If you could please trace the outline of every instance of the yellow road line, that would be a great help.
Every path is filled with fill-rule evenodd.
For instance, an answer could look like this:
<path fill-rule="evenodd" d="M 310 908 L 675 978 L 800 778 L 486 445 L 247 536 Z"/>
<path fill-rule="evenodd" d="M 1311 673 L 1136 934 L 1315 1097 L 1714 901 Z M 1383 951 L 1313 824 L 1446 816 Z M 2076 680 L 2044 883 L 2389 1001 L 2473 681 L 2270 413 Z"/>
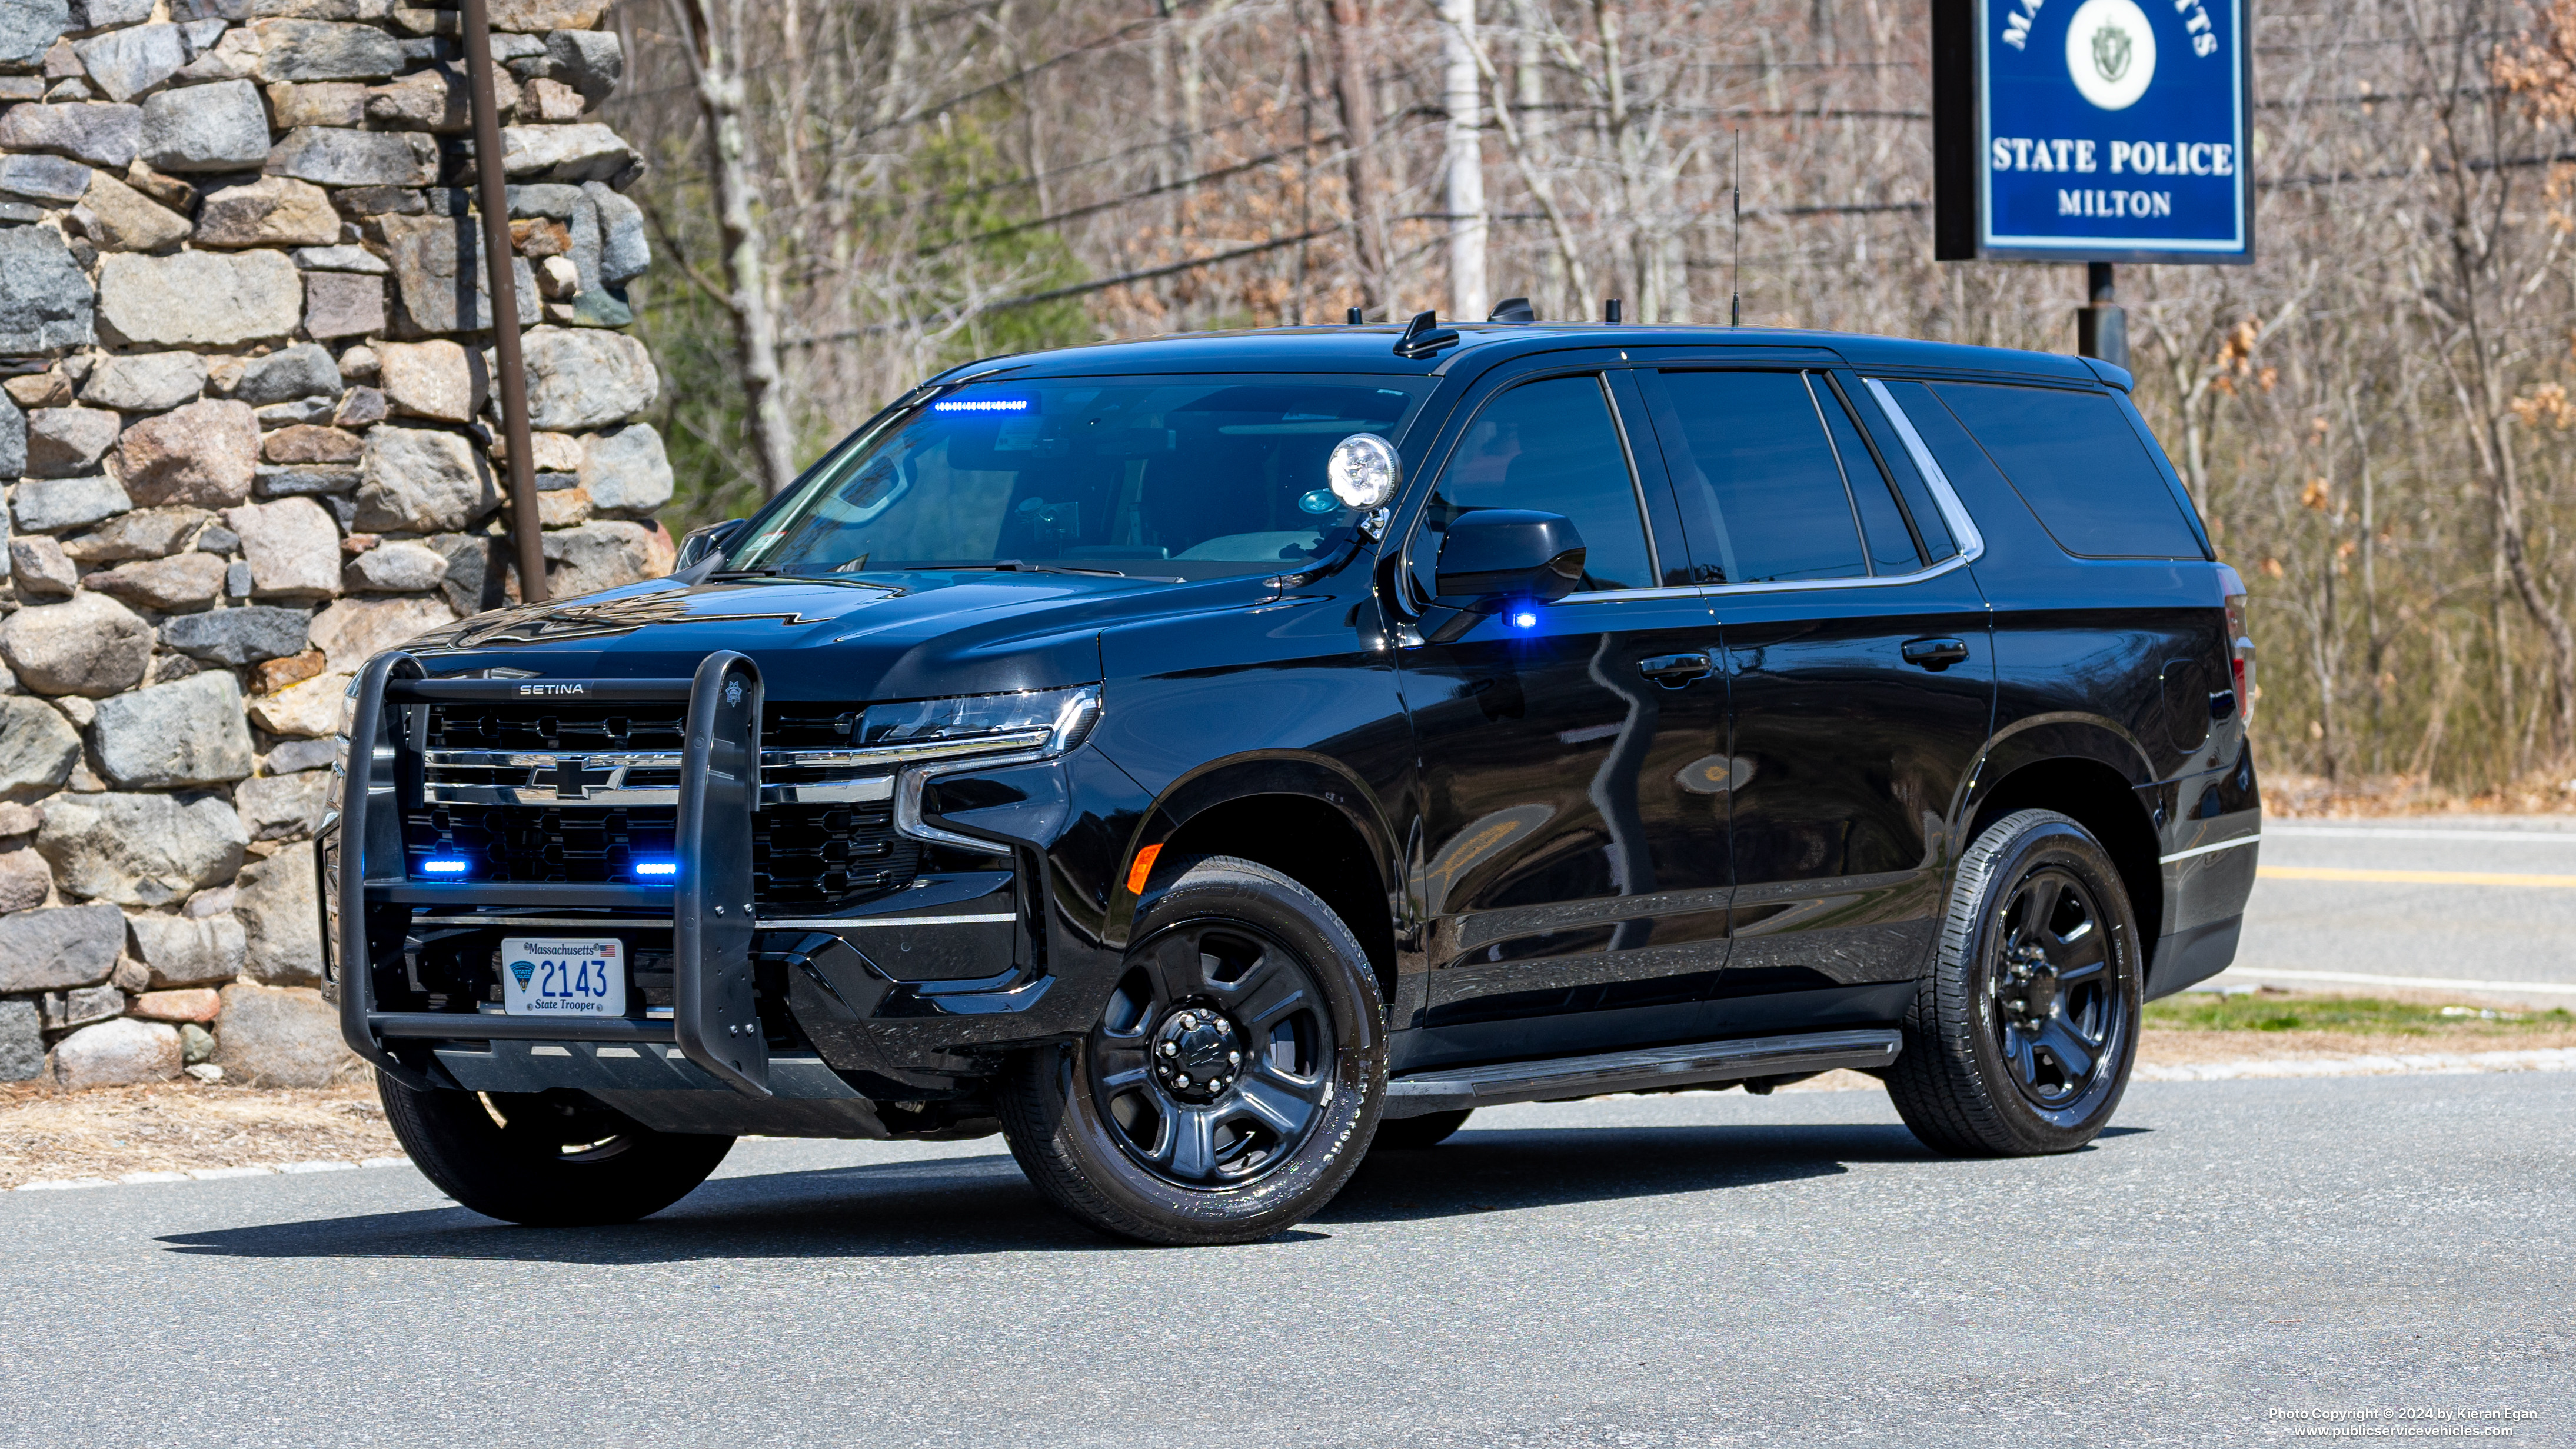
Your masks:
<path fill-rule="evenodd" d="M 2259 877 L 2286 880 L 2543 888 L 2576 888 L 2576 875 L 2439 871 L 2261 865 L 2257 871 Z"/>

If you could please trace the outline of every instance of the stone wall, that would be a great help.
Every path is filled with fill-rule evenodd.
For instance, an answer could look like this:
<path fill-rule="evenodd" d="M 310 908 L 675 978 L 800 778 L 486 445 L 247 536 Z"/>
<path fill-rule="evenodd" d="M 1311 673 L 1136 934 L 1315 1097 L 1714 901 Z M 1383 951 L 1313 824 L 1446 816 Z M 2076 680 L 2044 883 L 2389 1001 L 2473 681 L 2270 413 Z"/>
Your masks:
<path fill-rule="evenodd" d="M 366 656 L 435 626 L 516 599 L 487 347 L 493 318 L 474 206 L 468 84 L 448 0 L 0 0 L 0 460 L 9 534 L 0 610 L 0 1082 L 52 1073 L 69 1086 L 173 1077 L 310 1083 L 347 1064 L 313 986 L 320 960 L 310 829 L 323 800 L 344 684 Z M 595 114 L 623 69 L 618 37 L 598 29 L 607 0 L 492 0 L 513 236 L 551 591 L 562 597 L 665 572 L 672 544 L 652 516 L 673 487 L 660 437 L 638 417 L 660 383 L 629 322 L 626 286 L 650 260 L 640 212 L 622 194 L 642 162 Z"/>

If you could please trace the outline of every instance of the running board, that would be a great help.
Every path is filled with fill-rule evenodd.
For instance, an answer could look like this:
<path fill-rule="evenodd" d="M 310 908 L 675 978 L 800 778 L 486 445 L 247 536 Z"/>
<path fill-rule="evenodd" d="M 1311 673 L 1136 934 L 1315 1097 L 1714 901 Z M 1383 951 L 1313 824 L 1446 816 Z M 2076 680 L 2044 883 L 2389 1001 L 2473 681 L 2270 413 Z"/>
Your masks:
<path fill-rule="evenodd" d="M 1804 1076 L 1835 1069 L 1878 1069 L 1893 1063 L 1902 1045 L 1899 1031 L 1886 1029 L 1841 1031 L 1737 1040 L 1422 1073 L 1389 1080 L 1383 1117 L 1391 1119 L 1509 1103 L 1664 1090 L 1753 1079 Z"/>

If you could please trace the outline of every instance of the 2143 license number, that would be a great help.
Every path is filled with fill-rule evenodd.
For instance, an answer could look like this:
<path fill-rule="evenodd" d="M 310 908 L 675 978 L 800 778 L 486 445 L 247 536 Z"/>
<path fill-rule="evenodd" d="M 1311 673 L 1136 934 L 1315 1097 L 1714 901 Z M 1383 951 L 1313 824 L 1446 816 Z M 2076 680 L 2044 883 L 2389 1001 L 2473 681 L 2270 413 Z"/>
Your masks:
<path fill-rule="evenodd" d="M 501 969 L 505 1011 L 512 1015 L 594 1016 L 617 1017 L 627 1014 L 627 970 L 621 939 L 505 938 L 501 944 Z"/>

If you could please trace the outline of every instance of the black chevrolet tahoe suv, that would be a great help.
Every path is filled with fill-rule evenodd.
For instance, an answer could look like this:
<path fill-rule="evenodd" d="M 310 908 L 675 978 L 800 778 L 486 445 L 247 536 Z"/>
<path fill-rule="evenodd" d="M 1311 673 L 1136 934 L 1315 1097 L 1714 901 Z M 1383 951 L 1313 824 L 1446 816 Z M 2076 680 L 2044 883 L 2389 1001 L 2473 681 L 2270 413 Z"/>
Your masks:
<path fill-rule="evenodd" d="M 1169 1244 L 1269 1236 L 1324 1207 L 1371 1148 L 1427 1148 L 1485 1104 L 1787 1082 L 1841 1067 L 1876 1074 L 1922 1142 L 1946 1154 L 2062 1153 L 2102 1130 L 2129 1080 L 2144 1002 L 2217 973 L 2234 954 L 2260 832 L 2243 597 L 2113 367 L 2065 357 L 1823 333 L 1671 327 L 1410 324 L 1182 336 L 995 359 L 942 373 L 869 420 L 756 515 L 690 535 L 669 578 L 469 619 L 369 661 L 351 689 L 343 782 L 321 843 L 333 988 L 350 1045 L 376 1067 L 393 1129 L 431 1180 L 468 1208 L 528 1224 L 626 1221 L 670 1205 L 711 1173 L 737 1135 L 943 1139 L 999 1133 L 1046 1200 L 1105 1232 Z"/>

